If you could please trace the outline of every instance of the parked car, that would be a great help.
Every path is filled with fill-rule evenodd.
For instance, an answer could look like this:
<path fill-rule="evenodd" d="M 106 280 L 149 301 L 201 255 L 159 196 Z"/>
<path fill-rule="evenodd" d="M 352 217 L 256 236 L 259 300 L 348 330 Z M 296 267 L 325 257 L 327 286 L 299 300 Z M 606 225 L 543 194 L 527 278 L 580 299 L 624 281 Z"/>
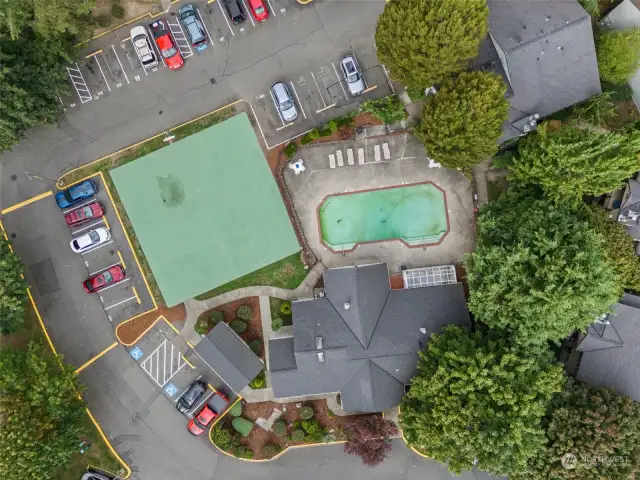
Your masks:
<path fill-rule="evenodd" d="M 279 82 L 274 84 L 271 88 L 272 93 L 277 107 L 283 120 L 289 122 L 294 121 L 297 117 L 298 113 L 293 100 L 285 83 Z"/>
<path fill-rule="evenodd" d="M 93 472 L 86 472 L 81 478 L 81 480 L 110 480 L 107 476 Z"/>
<path fill-rule="evenodd" d="M 108 241 L 111 239 L 111 233 L 106 227 L 101 227 L 88 232 L 71 240 L 70 245 L 72 250 L 76 253 L 83 253 Z"/>
<path fill-rule="evenodd" d="M 59 207 L 63 209 L 71 207 L 75 204 L 92 197 L 97 193 L 97 185 L 91 180 L 86 180 L 59 192 L 54 196 Z"/>
<path fill-rule="evenodd" d="M 177 408 L 181 413 L 186 414 L 190 411 L 200 398 L 205 391 L 207 387 L 205 383 L 196 379 L 178 400 L 176 403 Z"/>
<path fill-rule="evenodd" d="M 248 0 L 253 15 L 256 20 L 260 22 L 265 21 L 269 16 L 269 12 L 262 0 Z"/>
<path fill-rule="evenodd" d="M 209 425 L 218 414 L 212 411 L 209 407 L 205 405 L 200 411 L 200 412 L 191 419 L 188 424 L 188 430 L 192 435 L 197 436 L 201 435 L 206 430 Z"/>
<path fill-rule="evenodd" d="M 365 89 L 365 85 L 359 65 L 354 55 L 348 55 L 341 59 L 340 63 L 344 77 L 345 77 L 348 89 L 351 95 L 355 96 L 361 94 Z"/>
<path fill-rule="evenodd" d="M 244 13 L 240 4 L 239 0 L 221 0 L 231 20 L 235 24 L 239 24 L 245 21 Z"/>
<path fill-rule="evenodd" d="M 68 226 L 76 226 L 94 219 L 101 218 L 104 214 L 104 207 L 98 202 L 92 202 L 92 203 L 85 205 L 65 214 L 65 221 Z"/>
<path fill-rule="evenodd" d="M 148 36 L 146 30 L 143 26 L 136 26 L 130 29 L 130 37 L 137 55 L 144 68 L 151 68 L 158 65 L 158 60 Z"/>
<path fill-rule="evenodd" d="M 180 69 L 184 64 L 184 60 L 180 52 L 175 43 L 174 39 L 163 20 L 158 20 L 150 24 L 150 29 L 156 43 L 164 59 L 166 66 L 171 69 L 174 70 Z"/>
<path fill-rule="evenodd" d="M 195 8 L 191 5 L 185 5 L 178 10 L 178 15 L 179 19 L 182 24 L 191 44 L 197 51 L 201 51 L 207 48 L 208 42 L 204 27 Z"/>
<path fill-rule="evenodd" d="M 126 275 L 125 270 L 119 265 L 115 265 L 92 276 L 83 282 L 83 286 L 86 293 L 94 293 L 124 280 Z"/>

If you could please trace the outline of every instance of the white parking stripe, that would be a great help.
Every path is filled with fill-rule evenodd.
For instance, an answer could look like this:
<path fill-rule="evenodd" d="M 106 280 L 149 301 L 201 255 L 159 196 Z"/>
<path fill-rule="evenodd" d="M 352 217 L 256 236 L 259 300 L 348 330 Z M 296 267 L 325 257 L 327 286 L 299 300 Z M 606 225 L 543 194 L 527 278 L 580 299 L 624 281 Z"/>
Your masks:
<path fill-rule="evenodd" d="M 336 68 L 333 62 L 332 63 L 332 64 L 335 74 L 343 92 L 345 96 L 345 100 L 348 100 L 348 97 L 343 85 L 342 86 L 342 81 L 339 76 Z"/>
<path fill-rule="evenodd" d="M 83 203 L 76 205 L 73 206 L 65 210 L 63 210 L 63 214 L 65 214 L 91 203 L 96 201 L 95 197 Z"/>
<path fill-rule="evenodd" d="M 128 84 L 130 83 L 130 82 L 121 62 L 113 44 L 111 46 L 118 62 L 123 73 Z"/>
<path fill-rule="evenodd" d="M 210 34 L 207 27 L 203 17 L 199 10 L 199 9 L 196 8 L 196 11 L 200 20 L 204 27 L 208 37 L 210 41 L 212 46 L 213 46 L 214 43 Z"/>
<path fill-rule="evenodd" d="M 295 94 L 298 101 L 298 103 L 305 119 L 307 118 L 306 113 L 305 113 L 301 103 L 300 102 L 297 92 L 292 81 L 290 81 L 291 86 Z"/>
<path fill-rule="evenodd" d="M 112 267 L 120 264 L 122 262 L 118 262 L 116 263 L 115 263 L 106 267 L 103 267 L 99 270 L 89 274 L 91 276 L 92 276 L 98 273 L 106 270 Z"/>
<path fill-rule="evenodd" d="M 74 235 L 88 229 L 93 227 L 94 226 L 99 224 L 104 223 L 104 220 L 100 220 L 98 221 L 93 223 L 83 228 L 75 230 L 72 231 L 72 235 Z M 74 227 L 69 227 L 72 228 Z"/>
<path fill-rule="evenodd" d="M 109 91 L 111 91 L 111 89 L 105 75 L 100 63 L 97 55 L 94 55 L 93 57 L 98 65 L 100 71 Z"/>
<path fill-rule="evenodd" d="M 122 285 L 122 284 L 127 282 L 131 280 L 131 278 L 125 278 L 125 279 L 121 281 L 103 289 L 99 291 L 100 294 L 104 293 L 103 292 L 108 290 L 116 286 Z"/>
<path fill-rule="evenodd" d="M 81 253 L 81 255 L 84 255 L 95 251 L 103 247 L 112 243 L 113 243 L 113 240 L 106 242 L 95 248 L 86 251 Z"/>
<path fill-rule="evenodd" d="M 227 24 L 232 35 L 233 36 L 235 36 L 235 34 L 227 18 L 226 13 L 223 8 L 220 1 L 214 2 L 219 5 L 219 6 L 223 16 Z"/>
<path fill-rule="evenodd" d="M 245 11 L 251 22 L 254 27 L 255 27 L 255 22 L 254 24 L 253 16 L 250 10 L 248 9 L 246 4 L 244 0 L 242 0 L 243 6 L 244 4 Z"/>
<path fill-rule="evenodd" d="M 274 10 L 269 0 L 267 0 L 267 4 L 268 3 L 271 14 L 275 17 L 276 16 L 275 13 L 275 8 Z"/>
<path fill-rule="evenodd" d="M 281 120 L 283 126 L 285 125 L 284 121 L 280 112 L 280 110 L 274 96 L 272 90 L 271 92 L 271 88 L 269 91 L 271 95 L 271 97 L 279 117 Z"/>
<path fill-rule="evenodd" d="M 166 64 L 164 58 L 157 45 L 154 37 L 150 29 L 148 31 L 150 41 L 153 45 L 154 48 L 162 62 L 162 63 L 166 68 Z"/>
<path fill-rule="evenodd" d="M 122 301 L 104 308 L 105 310 L 109 310 L 110 309 L 118 306 L 131 300 L 135 300 L 137 298 L 134 296 L 132 297 L 131 297 Z"/>
<path fill-rule="evenodd" d="M 80 100 L 82 104 L 93 100 L 93 96 L 89 90 L 87 85 L 77 63 L 75 69 L 66 67 L 69 77 L 72 82 Z M 77 72 L 77 75 L 71 72 Z"/>
<path fill-rule="evenodd" d="M 189 42 L 179 22 L 175 24 L 171 23 L 167 21 L 172 36 L 175 43 L 183 58 L 188 58 L 193 55 L 193 51 Z M 186 49 L 186 53 L 182 51 Z"/>
<path fill-rule="evenodd" d="M 325 102 L 318 84 L 313 72 L 311 72 L 312 77 L 316 86 L 322 101 L 324 107 L 326 108 L 326 106 L 327 106 Z"/>
<path fill-rule="evenodd" d="M 163 350 L 163 356 L 164 354 L 163 363 L 163 373 L 162 377 L 163 381 L 163 385 L 165 384 L 164 380 L 166 377 L 166 357 L 167 359 L 166 350 L 166 341 Z"/>

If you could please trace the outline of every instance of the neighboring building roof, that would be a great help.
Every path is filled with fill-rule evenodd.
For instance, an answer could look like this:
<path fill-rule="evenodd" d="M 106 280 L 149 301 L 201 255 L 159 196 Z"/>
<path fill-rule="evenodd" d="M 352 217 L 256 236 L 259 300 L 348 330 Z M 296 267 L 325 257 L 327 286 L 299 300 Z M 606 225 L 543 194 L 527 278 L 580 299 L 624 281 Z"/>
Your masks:
<path fill-rule="evenodd" d="M 626 226 L 628 232 L 636 241 L 640 240 L 640 183 L 634 179 L 630 179 L 625 190 L 617 221 Z"/>
<path fill-rule="evenodd" d="M 490 32 L 482 43 L 479 56 L 473 63 L 473 67 L 493 71 L 504 78 L 508 86 L 508 96 L 510 107 L 508 119 L 504 126 L 501 141 L 526 133 L 525 125 L 534 114 L 544 117 L 601 92 L 591 21 L 590 17 L 576 0 L 488 0 Z"/>
<path fill-rule="evenodd" d="M 587 335 L 578 347 L 582 354 L 577 375 L 577 379 L 595 387 L 606 386 L 612 387 L 622 394 L 630 396 L 636 401 L 640 401 L 640 307 L 640 298 L 626 293 L 622 300 L 614 308 L 614 313 L 610 314 L 604 319 L 589 327 Z"/>
<path fill-rule="evenodd" d="M 455 284 L 399 290 L 390 290 L 388 269 L 385 263 L 365 266 L 330 269 L 324 273 L 325 298 L 292 302 L 294 336 L 292 340 L 276 339 L 269 342 L 269 366 L 272 387 L 277 398 L 282 398 L 340 392 L 343 409 L 349 412 L 372 412 L 381 411 L 398 405 L 404 394 L 404 387 L 415 374 L 419 351 L 425 346 L 430 336 L 449 324 L 470 325 L 462 284 Z"/>
<path fill-rule="evenodd" d="M 238 392 L 248 385 L 264 368 L 264 364 L 250 349 L 246 344 L 227 324 L 220 322 L 195 346 L 195 350 L 208 365 L 234 392 Z"/>

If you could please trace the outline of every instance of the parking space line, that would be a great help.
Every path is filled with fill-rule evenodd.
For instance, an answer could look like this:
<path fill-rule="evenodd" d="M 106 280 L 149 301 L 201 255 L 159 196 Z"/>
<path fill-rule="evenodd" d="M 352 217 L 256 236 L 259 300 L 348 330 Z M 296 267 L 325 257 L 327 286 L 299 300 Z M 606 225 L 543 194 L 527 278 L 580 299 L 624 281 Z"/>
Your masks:
<path fill-rule="evenodd" d="M 92 199 L 87 201 L 83 203 L 79 204 L 67 209 L 62 212 L 64 214 L 68 213 L 74 210 L 89 204 L 93 202 L 95 202 L 95 198 Z M 4 213 L 4 212 L 5 211 L 1 212 Z"/>
<path fill-rule="evenodd" d="M 102 293 L 114 287 L 122 284 L 131 280 L 131 278 L 125 278 L 125 279 L 121 281 L 103 289 L 98 292 Z M 102 297 L 101 298 L 102 300 Z"/>
<path fill-rule="evenodd" d="M 102 223 L 104 223 L 102 219 L 89 225 L 80 229 L 74 230 L 71 232 L 73 236 L 74 235 L 88 229 L 92 228 L 92 227 Z"/>
<path fill-rule="evenodd" d="M 333 68 L 338 81 L 345 96 L 345 100 L 347 100 L 348 102 L 349 97 L 348 97 L 345 89 L 342 83 L 342 81 L 339 75 L 336 67 L 334 63 L 332 61 L 332 66 Z"/>
<path fill-rule="evenodd" d="M 207 383 L 208 388 L 209 388 L 215 393 L 217 393 L 217 391 L 211 384 Z"/>
<path fill-rule="evenodd" d="M 85 56 L 86 59 L 88 59 L 93 56 L 97 55 L 98 53 L 102 53 L 103 50 L 101 49 L 99 49 Z"/>
<path fill-rule="evenodd" d="M 276 128 L 276 131 L 280 131 L 290 126 L 294 125 L 294 123 L 293 122 L 285 124 L 281 127 Z"/>
<path fill-rule="evenodd" d="M 87 251 L 81 253 L 81 255 L 84 255 L 93 252 L 106 246 L 114 242 L 113 241 L 112 239 L 111 241 L 104 243 L 97 247 Z"/>
<path fill-rule="evenodd" d="M 188 58 L 193 55 L 193 51 L 179 21 L 176 25 L 168 21 L 167 22 L 172 36 L 183 58 Z M 188 51 L 187 53 L 183 53 L 182 48 L 186 48 Z M 177 30 L 176 30 L 171 27 L 177 27 Z"/>
<path fill-rule="evenodd" d="M 335 107 L 336 104 L 335 103 L 328 105 L 321 109 L 316 111 L 317 114 L 321 113 L 334 107 Z"/>
<path fill-rule="evenodd" d="M 125 270 L 126 270 L 126 263 L 124 261 L 121 253 L 119 249 L 117 252 L 117 254 L 120 260 L 120 262 Z"/>
<path fill-rule="evenodd" d="M 325 102 L 318 84 L 314 74 L 315 73 L 311 72 L 312 77 L 316 86 L 322 101 L 324 108 L 326 108 L 326 102 Z"/>
<path fill-rule="evenodd" d="M 115 263 L 106 267 L 101 267 L 99 270 L 89 274 L 91 276 L 100 272 L 108 269 L 116 265 L 119 265 L 120 263 L 121 262 L 116 262 L 118 263 Z"/>
<path fill-rule="evenodd" d="M 212 46 L 214 45 L 213 39 L 212 38 L 209 32 L 203 17 L 198 8 L 196 8 L 196 11 L 199 18 L 205 30 L 210 41 Z"/>
<path fill-rule="evenodd" d="M 183 355 L 181 355 L 181 358 L 189 365 L 191 369 L 195 369 L 196 367 Z"/>
<path fill-rule="evenodd" d="M 104 308 L 105 310 L 105 311 L 118 306 L 131 300 L 136 299 L 136 298 L 137 297 L 133 296 L 115 304 Z"/>
<path fill-rule="evenodd" d="M 53 194 L 52 190 L 38 195 L 37 195 L 26 200 L 5 209 L 0 212 L 2 214 L 6 214 L 19 209 L 25 206 L 52 195 Z"/>
<path fill-rule="evenodd" d="M 362 92 L 362 94 L 368 93 L 376 89 L 377 89 L 377 85 L 372 85 L 374 86 L 369 87 Z M 364 77 L 363 78 L 364 80 Z"/>
<path fill-rule="evenodd" d="M 119 64 L 127 82 L 129 84 L 130 82 L 121 62 L 113 44 L 111 46 L 114 53 Z"/>
<path fill-rule="evenodd" d="M 219 6 L 223 16 L 227 24 L 232 35 L 233 36 L 235 36 L 235 34 L 228 20 L 226 15 L 220 2 L 216 2 Z"/>
<path fill-rule="evenodd" d="M 94 55 L 93 57 L 98 65 L 102 76 L 109 91 L 111 92 L 111 89 L 105 75 L 100 63 L 97 55 Z"/>
<path fill-rule="evenodd" d="M 155 38 L 150 30 L 151 29 L 147 29 L 149 35 L 150 43 L 152 43 L 155 51 L 157 52 L 161 60 L 165 68 L 166 64 L 163 56 L 156 43 Z"/>
<path fill-rule="evenodd" d="M 284 121 L 277 104 L 275 98 L 271 89 L 270 90 L 270 94 L 275 108 L 281 121 L 284 128 L 285 124 Z"/>
<path fill-rule="evenodd" d="M 298 103 L 305 119 L 307 118 L 306 113 L 305 113 L 302 105 L 299 99 L 299 97 L 292 81 L 290 81 L 291 86 L 295 94 L 298 101 Z"/>
<path fill-rule="evenodd" d="M 94 99 L 86 83 L 77 63 L 76 64 L 76 68 L 65 67 L 71 81 L 82 104 L 86 103 Z M 78 73 L 76 74 L 72 74 L 72 71 Z"/>
<path fill-rule="evenodd" d="M 110 225 L 106 216 L 102 218 L 104 219 L 103 220 L 105 224 L 105 226 L 109 229 L 110 229 Z"/>
<path fill-rule="evenodd" d="M 273 10 L 272 4 L 271 6 L 270 0 L 267 0 L 267 2 L 269 6 L 270 11 L 273 16 L 276 17 L 275 10 L 274 8 Z"/>
<path fill-rule="evenodd" d="M 247 6 L 245 2 L 245 0 L 242 0 L 242 3 L 248 16 L 253 26 L 255 27 L 255 23 L 252 17 L 251 11 L 247 8 Z"/>
<path fill-rule="evenodd" d="M 138 294 L 137 290 L 135 286 L 133 286 L 132 289 L 135 296 L 137 300 L 137 303 L 140 304 L 142 303 Z"/>
<path fill-rule="evenodd" d="M 87 367 L 92 364 L 101 357 L 107 353 L 111 350 L 119 345 L 118 341 L 114 343 L 93 357 L 75 370 L 75 374 L 79 373 Z"/>

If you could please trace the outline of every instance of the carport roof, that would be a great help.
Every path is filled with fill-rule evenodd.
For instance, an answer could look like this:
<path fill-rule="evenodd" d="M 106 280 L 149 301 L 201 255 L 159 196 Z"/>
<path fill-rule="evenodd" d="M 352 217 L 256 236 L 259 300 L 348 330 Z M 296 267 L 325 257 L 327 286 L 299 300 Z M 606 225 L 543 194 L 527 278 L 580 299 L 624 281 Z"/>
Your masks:
<path fill-rule="evenodd" d="M 167 305 L 173 306 L 293 254 L 300 249 L 279 191 L 247 116 L 243 113 L 113 170 L 111 175 L 142 248 Z"/>
<path fill-rule="evenodd" d="M 238 337 L 225 323 L 221 322 L 214 328 L 195 346 L 195 350 L 208 365 L 236 394 L 245 387 L 264 369 L 264 365 L 260 360 L 250 349 L 243 340 Z"/>

